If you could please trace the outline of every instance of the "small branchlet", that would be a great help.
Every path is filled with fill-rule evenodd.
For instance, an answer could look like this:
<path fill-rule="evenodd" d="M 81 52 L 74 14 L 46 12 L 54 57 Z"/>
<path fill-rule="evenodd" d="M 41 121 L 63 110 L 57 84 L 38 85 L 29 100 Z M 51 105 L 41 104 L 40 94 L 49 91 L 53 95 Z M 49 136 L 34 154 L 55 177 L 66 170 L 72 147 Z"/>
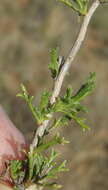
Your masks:
<path fill-rule="evenodd" d="M 64 125 L 65 124 L 66 126 L 71 119 L 72 119 L 76 121 L 83 129 L 89 127 L 85 124 L 84 123 L 85 119 L 81 118 L 78 117 L 78 114 L 80 111 L 87 112 L 87 108 L 81 104 L 81 101 L 85 99 L 85 97 L 89 95 L 93 90 L 95 87 L 95 73 L 90 73 L 90 75 L 87 79 L 87 80 L 80 88 L 74 96 L 71 88 L 67 88 L 65 95 L 63 96 L 58 97 L 55 103 L 51 105 L 50 103 L 50 99 L 51 93 L 47 92 L 45 92 L 42 94 L 40 102 L 38 107 L 35 107 L 31 101 L 33 96 L 30 97 L 24 85 L 21 85 L 21 91 L 22 91 L 18 96 L 22 97 L 27 103 L 34 116 L 36 120 L 38 125 L 42 124 L 47 118 L 48 120 L 48 115 L 56 113 L 60 113 L 63 115 L 59 118 L 54 120 L 52 127 L 53 128 Z"/>
<path fill-rule="evenodd" d="M 50 111 L 49 108 L 49 99 L 51 95 L 50 93 L 45 91 L 41 96 L 41 98 L 39 106 L 37 107 L 33 105 L 33 99 L 34 97 L 29 95 L 25 86 L 22 83 L 21 88 L 21 93 L 17 94 L 17 96 L 23 98 L 26 102 L 29 107 L 29 108 L 33 115 L 35 120 L 36 120 L 36 121 L 39 126 L 42 123 L 44 123 L 42 122 L 48 118 L 47 114 L 48 115 Z"/>

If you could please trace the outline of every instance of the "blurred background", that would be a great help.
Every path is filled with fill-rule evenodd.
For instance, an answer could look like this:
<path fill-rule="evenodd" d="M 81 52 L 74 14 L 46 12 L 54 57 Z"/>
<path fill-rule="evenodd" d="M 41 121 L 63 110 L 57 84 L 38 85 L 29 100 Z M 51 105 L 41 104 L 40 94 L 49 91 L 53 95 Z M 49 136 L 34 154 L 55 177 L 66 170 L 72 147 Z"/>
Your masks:
<path fill-rule="evenodd" d="M 32 116 L 24 102 L 15 95 L 20 91 L 20 84 L 24 83 L 31 94 L 35 96 L 35 103 L 38 104 L 40 95 L 44 89 L 51 89 L 52 85 L 52 81 L 48 69 L 48 64 L 50 60 L 49 54 L 52 47 L 60 46 L 61 55 L 66 56 L 76 37 L 82 19 L 80 18 L 68 8 L 58 3 L 54 0 L 0 0 L 0 103 L 5 109 L 13 122 L 25 135 L 30 143 L 36 125 L 33 120 Z M 108 190 L 108 6 L 101 6 L 95 13 L 89 26 L 87 35 L 82 47 L 76 58 L 64 83 L 63 90 L 65 90 L 66 86 L 70 84 L 76 91 L 91 71 L 97 73 L 96 88 L 92 95 L 86 99 L 84 103 L 88 106 L 90 111 L 87 115 L 87 124 L 91 127 L 90 131 L 84 133 L 75 123 L 71 123 L 68 127 L 64 128 L 62 132 L 66 139 L 70 140 L 70 144 L 64 147 L 57 147 L 62 152 L 62 156 L 64 159 L 68 159 L 68 166 L 71 171 L 60 175 L 60 179 L 59 181 L 63 186 L 63 190 Z"/>

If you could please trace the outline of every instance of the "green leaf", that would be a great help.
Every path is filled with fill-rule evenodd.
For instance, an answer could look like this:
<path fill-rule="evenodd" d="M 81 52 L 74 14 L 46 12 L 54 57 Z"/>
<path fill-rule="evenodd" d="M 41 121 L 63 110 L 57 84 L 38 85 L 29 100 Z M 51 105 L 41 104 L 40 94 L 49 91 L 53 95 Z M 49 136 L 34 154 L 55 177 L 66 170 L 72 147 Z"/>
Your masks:
<path fill-rule="evenodd" d="M 34 152 L 30 153 L 32 152 L 29 152 L 28 157 L 29 172 L 29 178 L 28 176 L 29 180 L 35 181 L 33 180 L 36 180 L 37 176 L 41 174 L 42 168 L 44 164 L 45 160 L 45 157 L 40 154 L 38 154 Z"/>
<path fill-rule="evenodd" d="M 83 105 L 82 105 L 78 102 L 79 103 L 75 104 L 75 108 L 77 111 L 78 112 L 82 111 L 83 112 L 87 113 L 88 112 L 88 108 L 87 108 Z"/>
<path fill-rule="evenodd" d="M 54 48 L 53 50 L 52 48 L 51 55 L 51 63 L 49 64 L 49 68 L 51 72 L 52 76 L 53 79 L 54 77 L 54 80 L 57 76 L 59 71 L 59 66 L 58 61 L 57 61 L 59 56 L 58 52 L 58 48 Z"/>
<path fill-rule="evenodd" d="M 59 153 L 58 153 L 54 150 L 52 149 L 51 153 L 52 154 L 45 158 L 45 159 L 42 172 L 41 174 L 41 176 L 42 174 L 41 179 L 44 179 L 45 178 L 47 174 L 52 168 L 53 167 L 57 164 L 56 163 L 54 160 L 58 157 Z"/>
<path fill-rule="evenodd" d="M 35 156 L 34 158 L 35 155 L 33 153 L 29 152 L 28 155 L 28 179 L 31 180 L 32 180 L 32 179 L 34 175 L 34 169 L 36 169 L 35 166 Z"/>
<path fill-rule="evenodd" d="M 65 126 L 68 125 L 68 118 L 64 116 L 63 116 L 59 118 L 54 120 L 54 121 L 50 129 L 52 129 L 64 126 L 65 124 Z"/>
<path fill-rule="evenodd" d="M 53 139 L 45 143 L 45 142 L 41 144 L 35 149 L 35 153 L 40 153 L 53 146 L 57 144 L 63 144 L 70 143 L 63 138 L 65 137 L 60 137 L 59 133 L 53 137 Z"/>
<path fill-rule="evenodd" d="M 63 100 L 66 100 L 64 101 L 69 102 L 71 100 L 73 89 L 69 87 L 68 87 L 66 91 L 66 95 L 65 93 Z"/>
<path fill-rule="evenodd" d="M 44 158 L 41 154 L 37 154 L 36 159 L 36 172 L 35 170 L 36 175 L 42 174 L 41 173 L 45 160 L 45 156 Z"/>
<path fill-rule="evenodd" d="M 18 95 L 16 96 L 24 98 L 27 102 L 29 99 L 29 95 L 26 88 L 22 83 L 21 85 L 21 93 L 16 94 Z"/>
<path fill-rule="evenodd" d="M 48 166 L 50 166 L 54 160 L 58 157 L 59 153 L 58 153 L 53 149 L 52 148 L 51 154 L 47 161 Z"/>
<path fill-rule="evenodd" d="M 78 102 L 79 101 L 83 100 L 86 96 L 90 95 L 92 91 L 93 91 L 95 87 L 95 83 L 96 75 L 95 73 L 90 73 L 90 75 L 87 80 L 86 83 L 84 83 L 78 91 L 75 96 L 72 97 L 73 100 Z"/>
<path fill-rule="evenodd" d="M 41 97 L 41 99 L 39 107 L 41 111 L 44 109 L 46 109 L 48 105 L 49 101 L 49 99 L 51 95 L 49 92 L 44 92 Z"/>
<path fill-rule="evenodd" d="M 72 117 L 76 122 L 76 124 L 77 122 L 85 133 L 85 130 L 89 130 L 91 128 L 89 126 L 85 124 L 85 120 L 87 120 L 85 118 L 81 118 L 77 116 L 76 117 L 73 113 Z"/>
<path fill-rule="evenodd" d="M 25 172 L 23 170 L 23 162 L 18 160 L 12 160 L 10 163 L 10 174 L 13 180 L 18 180 L 20 178 L 24 178 Z"/>
<path fill-rule="evenodd" d="M 51 169 L 47 175 L 46 178 L 57 178 L 57 174 L 61 172 L 67 171 L 70 169 L 66 168 L 66 163 L 67 161 L 66 160 L 64 161 L 59 165 Z"/>
<path fill-rule="evenodd" d="M 32 114 L 36 121 L 39 125 L 45 120 L 49 118 L 47 117 L 48 113 L 47 106 L 49 100 L 50 94 L 47 92 L 43 93 L 42 98 L 41 96 L 41 101 L 39 107 L 34 106 L 32 102 L 33 102 L 33 98 L 35 97 L 29 95 L 29 94 L 25 86 L 22 84 L 21 87 L 21 93 L 20 93 L 16 95 L 24 99 L 26 102 Z M 46 106 L 46 109 L 45 108 Z"/>

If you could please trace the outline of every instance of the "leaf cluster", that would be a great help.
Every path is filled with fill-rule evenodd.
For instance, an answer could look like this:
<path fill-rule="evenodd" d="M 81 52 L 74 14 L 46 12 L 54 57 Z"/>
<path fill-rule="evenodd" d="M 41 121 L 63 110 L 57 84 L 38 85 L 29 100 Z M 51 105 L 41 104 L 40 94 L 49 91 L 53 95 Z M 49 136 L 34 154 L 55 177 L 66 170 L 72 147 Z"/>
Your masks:
<path fill-rule="evenodd" d="M 40 102 L 38 107 L 34 106 L 33 101 L 34 97 L 29 95 L 29 93 L 28 93 L 26 88 L 22 83 L 21 88 L 21 93 L 17 94 L 17 96 L 23 98 L 26 102 L 30 110 L 38 125 L 42 124 L 44 120 L 48 119 L 48 115 L 50 112 L 48 104 L 49 104 L 49 99 L 51 95 L 50 93 L 45 91 L 41 96 Z"/>
<path fill-rule="evenodd" d="M 67 171 L 66 165 L 66 161 L 64 161 L 60 164 L 57 164 L 55 160 L 58 155 L 58 153 L 54 150 L 52 149 L 51 154 L 48 156 L 43 155 L 41 151 L 41 150 L 37 153 L 38 152 L 34 150 L 34 152 L 30 153 L 29 151 L 29 160 L 28 158 L 29 164 L 29 173 L 28 180 L 32 182 L 32 183 L 36 183 L 37 185 L 46 187 L 50 186 L 50 188 L 52 183 L 52 187 L 58 187 L 55 181 L 51 182 L 50 181 L 51 178 L 51 181 L 57 178 L 57 174 L 64 171 Z M 57 143 L 59 142 L 54 142 Z M 50 146 L 52 147 L 52 145 Z"/>
<path fill-rule="evenodd" d="M 53 48 L 51 51 L 50 56 L 51 54 L 51 63 L 49 65 L 49 70 L 50 68 L 52 78 L 54 79 L 58 76 L 59 70 L 59 66 L 60 66 L 58 62 L 59 54 L 59 49 L 57 48 Z"/>
<path fill-rule="evenodd" d="M 80 111 L 87 112 L 87 108 L 81 104 L 81 101 L 85 99 L 85 97 L 89 95 L 93 90 L 95 86 L 95 73 L 90 73 L 90 75 L 87 80 L 80 88 L 74 96 L 72 88 L 67 88 L 65 95 L 57 98 L 56 102 L 52 105 L 50 103 L 50 99 L 51 93 L 47 92 L 44 92 L 41 97 L 40 102 L 38 107 L 34 106 L 32 102 L 33 100 L 33 96 L 29 96 L 29 95 L 24 85 L 21 85 L 21 93 L 16 96 L 18 96 L 22 97 L 27 103 L 33 115 L 36 120 L 38 125 L 42 124 L 43 122 L 44 121 L 49 118 L 49 115 L 55 113 L 62 113 L 62 115 L 59 119 L 55 119 L 53 124 L 52 127 L 52 128 L 64 125 L 67 125 L 70 120 L 72 119 L 76 121 L 83 129 L 90 128 L 84 123 L 85 119 L 78 116 L 78 114 Z"/>
<path fill-rule="evenodd" d="M 57 135 L 47 142 L 44 142 L 42 143 L 36 148 L 31 152 L 29 151 L 26 156 L 26 160 L 24 161 L 15 161 L 15 160 L 10 162 L 10 174 L 13 181 L 15 185 L 14 188 L 16 190 L 16 189 L 19 190 L 19 183 L 24 185 L 25 188 L 29 187 L 29 185 L 31 185 L 35 184 L 38 186 L 59 188 L 62 186 L 53 181 L 51 181 L 57 178 L 57 174 L 64 171 L 68 171 L 68 169 L 66 167 L 66 161 L 64 161 L 59 164 L 57 164 L 55 160 L 58 156 L 59 155 L 52 147 L 57 144 L 63 144 L 68 142 L 66 141 L 57 134 Z M 51 148 L 51 153 L 48 155 L 45 154 L 45 151 L 49 148 Z M 23 164 L 24 165 L 26 169 L 24 170 Z"/>
<path fill-rule="evenodd" d="M 58 127 L 64 125 L 68 125 L 68 122 L 72 119 L 76 121 L 76 123 L 78 123 L 83 130 L 88 129 L 90 128 L 85 124 L 85 118 L 80 118 L 78 115 L 79 111 L 86 112 L 88 111 L 86 107 L 81 104 L 81 101 L 85 99 L 85 97 L 89 95 L 93 90 L 95 86 L 95 82 L 94 84 L 95 78 L 95 73 L 90 73 L 90 75 L 87 80 L 80 88 L 74 96 L 71 88 L 67 88 L 65 95 L 63 97 L 59 97 L 56 102 L 52 105 L 52 108 L 53 112 L 57 112 L 62 113 L 62 117 L 61 117 L 57 120 L 55 120 L 52 126 L 53 128 Z"/>
<path fill-rule="evenodd" d="M 10 176 L 13 184 L 14 184 L 14 188 L 15 190 L 19 190 L 19 186 L 20 187 L 24 185 L 22 184 L 24 180 L 25 176 L 25 169 L 24 164 L 25 166 L 25 161 L 15 160 L 11 160 L 13 161 L 10 161 L 9 170 L 10 172 Z"/>
<path fill-rule="evenodd" d="M 58 1 L 73 9 L 74 11 L 78 12 L 79 15 L 86 15 L 87 13 L 88 8 L 89 0 L 56 0 Z"/>

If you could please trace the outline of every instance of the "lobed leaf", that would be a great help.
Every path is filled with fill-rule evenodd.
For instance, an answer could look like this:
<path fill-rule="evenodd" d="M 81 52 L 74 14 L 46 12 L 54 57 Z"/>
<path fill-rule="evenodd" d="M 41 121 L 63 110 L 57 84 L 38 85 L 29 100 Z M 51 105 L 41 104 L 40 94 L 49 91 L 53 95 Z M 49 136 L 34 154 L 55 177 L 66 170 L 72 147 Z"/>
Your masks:
<path fill-rule="evenodd" d="M 49 64 L 49 68 L 51 72 L 52 76 L 52 78 L 56 79 L 55 78 L 57 77 L 59 70 L 58 58 L 59 56 L 58 52 L 58 48 L 53 48 L 51 51 L 51 63 Z"/>

